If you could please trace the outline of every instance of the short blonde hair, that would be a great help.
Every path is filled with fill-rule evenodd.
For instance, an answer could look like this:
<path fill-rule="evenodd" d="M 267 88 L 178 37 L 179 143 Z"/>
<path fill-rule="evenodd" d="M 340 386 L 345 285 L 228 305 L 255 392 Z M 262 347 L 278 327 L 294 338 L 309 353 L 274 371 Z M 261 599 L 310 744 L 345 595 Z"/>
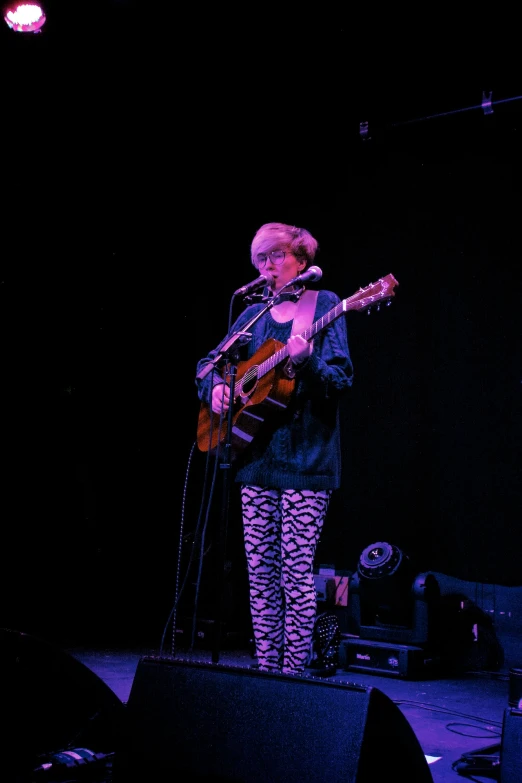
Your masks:
<path fill-rule="evenodd" d="M 257 268 L 256 260 L 258 253 L 268 253 L 275 249 L 285 250 L 292 253 L 300 260 L 305 262 L 305 269 L 313 262 L 318 248 L 318 242 L 307 229 L 301 228 L 278 222 L 271 222 L 263 225 L 258 229 L 251 243 L 251 262 Z"/>

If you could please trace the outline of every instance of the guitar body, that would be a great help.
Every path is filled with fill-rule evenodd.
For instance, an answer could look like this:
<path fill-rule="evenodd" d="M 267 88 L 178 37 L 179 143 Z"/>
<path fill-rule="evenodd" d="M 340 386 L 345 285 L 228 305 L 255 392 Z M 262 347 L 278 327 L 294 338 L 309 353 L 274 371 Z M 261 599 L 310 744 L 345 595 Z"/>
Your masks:
<path fill-rule="evenodd" d="M 281 366 L 276 366 L 260 377 L 257 370 L 260 364 L 269 359 L 284 345 L 275 339 L 268 339 L 250 359 L 238 364 L 235 385 L 235 393 L 232 414 L 232 426 L 231 443 L 232 457 L 236 457 L 252 442 L 262 428 L 269 426 L 270 420 L 276 412 L 284 410 L 287 406 L 294 388 L 295 380 L 287 377 Z M 212 412 L 207 402 L 201 404 L 198 421 L 197 444 L 201 452 L 209 451 L 214 454 L 226 441 L 228 429 L 228 411 L 220 424 L 220 415 Z M 226 382 L 231 379 L 227 375 Z"/>

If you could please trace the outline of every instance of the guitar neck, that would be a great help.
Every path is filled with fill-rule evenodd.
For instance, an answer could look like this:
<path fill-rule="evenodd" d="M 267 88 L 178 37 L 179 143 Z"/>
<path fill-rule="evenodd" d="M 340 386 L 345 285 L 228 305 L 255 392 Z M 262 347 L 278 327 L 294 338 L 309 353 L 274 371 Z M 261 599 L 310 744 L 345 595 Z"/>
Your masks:
<path fill-rule="evenodd" d="M 391 273 L 376 282 L 360 289 L 350 297 L 341 301 L 333 308 L 300 334 L 308 341 L 312 340 L 314 336 L 343 314 L 351 310 L 369 310 L 383 301 L 390 303 L 391 299 L 394 295 L 394 289 L 399 283 Z M 283 361 L 288 358 L 288 348 L 284 346 L 258 365 L 256 373 L 259 379 L 272 370 Z"/>

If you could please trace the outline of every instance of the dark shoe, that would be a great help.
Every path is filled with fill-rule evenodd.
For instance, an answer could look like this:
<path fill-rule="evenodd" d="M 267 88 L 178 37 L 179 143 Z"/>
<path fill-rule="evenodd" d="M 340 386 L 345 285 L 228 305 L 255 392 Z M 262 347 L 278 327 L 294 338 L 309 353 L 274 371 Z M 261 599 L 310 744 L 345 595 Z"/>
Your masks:
<path fill-rule="evenodd" d="M 337 667 L 336 662 L 334 663 L 327 660 L 314 660 L 309 664 L 307 668 L 309 669 L 312 676 L 327 677 L 335 675 L 337 672 Z"/>

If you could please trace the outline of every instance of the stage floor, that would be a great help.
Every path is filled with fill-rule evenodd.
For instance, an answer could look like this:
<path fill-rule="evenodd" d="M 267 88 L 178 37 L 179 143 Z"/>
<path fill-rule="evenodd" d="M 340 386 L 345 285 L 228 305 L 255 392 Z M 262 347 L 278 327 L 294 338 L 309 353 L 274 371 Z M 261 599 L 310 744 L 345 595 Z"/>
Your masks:
<path fill-rule="evenodd" d="M 355 685 L 381 692 L 393 702 L 408 721 L 428 762 L 434 783 L 453 783 L 466 778 L 476 781 L 504 780 L 500 773 L 504 767 L 506 783 L 522 780 L 522 771 L 519 778 L 512 777 L 512 760 L 511 755 L 503 765 L 500 751 L 503 733 L 503 721 L 508 710 L 510 722 L 510 744 L 506 752 L 511 753 L 520 748 L 520 730 L 522 715 L 513 725 L 512 708 L 509 704 L 510 690 L 510 666 L 513 662 L 508 661 L 505 668 L 498 672 L 471 671 L 450 677 L 431 676 L 425 679 L 414 679 L 337 669 L 336 673 L 320 679 L 324 682 L 345 684 L 348 688 Z M 139 662 L 158 658 L 158 651 L 150 648 L 122 649 L 102 646 L 97 649 L 85 647 L 68 649 L 68 654 L 80 662 L 111 688 L 118 698 L 127 706 Z M 216 668 L 238 667 L 250 670 L 255 668 L 255 661 L 249 649 L 170 651 L 168 657 L 199 666 L 202 662 Z M 318 681 L 312 670 L 307 670 L 307 677 Z M 390 759 L 390 770 L 397 765 L 397 759 Z M 460 771 L 455 767 L 460 761 Z"/>

